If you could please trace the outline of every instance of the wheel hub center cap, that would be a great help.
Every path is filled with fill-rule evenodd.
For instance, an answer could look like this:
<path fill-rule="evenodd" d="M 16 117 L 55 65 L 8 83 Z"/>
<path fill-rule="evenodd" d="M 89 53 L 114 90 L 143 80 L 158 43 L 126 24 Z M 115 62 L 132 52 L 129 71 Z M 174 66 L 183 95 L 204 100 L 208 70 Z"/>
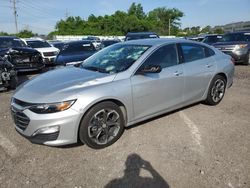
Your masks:
<path fill-rule="evenodd" d="M 102 128 L 106 128 L 107 126 L 108 125 L 104 124 L 103 123 Z"/>

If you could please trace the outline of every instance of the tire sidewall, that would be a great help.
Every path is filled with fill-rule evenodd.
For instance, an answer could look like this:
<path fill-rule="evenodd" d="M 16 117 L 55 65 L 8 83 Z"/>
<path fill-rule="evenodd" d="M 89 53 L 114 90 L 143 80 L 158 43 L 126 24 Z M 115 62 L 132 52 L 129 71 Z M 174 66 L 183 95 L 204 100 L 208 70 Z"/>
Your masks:
<path fill-rule="evenodd" d="M 79 140 L 83 143 L 84 143 L 90 147 L 96 149 L 101 149 L 111 145 L 117 141 L 121 136 L 124 130 L 125 123 L 124 118 L 123 112 L 121 110 L 119 106 L 114 103 L 109 101 L 105 101 L 97 104 L 92 107 L 86 112 L 81 121 L 78 133 L 79 137 Z M 89 138 L 88 131 L 89 122 L 90 122 L 94 114 L 99 111 L 105 108 L 106 108 L 107 108 L 115 110 L 119 115 L 120 117 L 120 128 L 118 133 L 116 137 L 111 141 L 106 144 L 100 145 L 96 143 Z"/>
<path fill-rule="evenodd" d="M 211 83 L 209 87 L 208 94 L 207 98 L 205 102 L 210 105 L 216 105 L 220 103 L 224 97 L 226 88 L 226 81 L 224 77 L 220 75 L 216 75 L 211 82 Z M 223 81 L 225 86 L 224 89 L 222 98 L 218 101 L 216 103 L 212 98 L 212 88 L 213 88 L 216 81 L 219 80 L 219 79 Z"/>

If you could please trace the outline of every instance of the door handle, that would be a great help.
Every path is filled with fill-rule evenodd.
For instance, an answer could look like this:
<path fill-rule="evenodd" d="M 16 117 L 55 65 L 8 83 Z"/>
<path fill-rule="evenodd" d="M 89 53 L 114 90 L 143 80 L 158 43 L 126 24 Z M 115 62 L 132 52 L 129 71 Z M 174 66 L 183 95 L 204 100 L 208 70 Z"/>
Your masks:
<path fill-rule="evenodd" d="M 206 67 L 209 68 L 213 66 L 212 64 L 206 64 Z"/>
<path fill-rule="evenodd" d="M 175 77 L 176 76 L 179 76 L 183 74 L 183 72 L 176 71 L 177 72 L 174 72 Z"/>

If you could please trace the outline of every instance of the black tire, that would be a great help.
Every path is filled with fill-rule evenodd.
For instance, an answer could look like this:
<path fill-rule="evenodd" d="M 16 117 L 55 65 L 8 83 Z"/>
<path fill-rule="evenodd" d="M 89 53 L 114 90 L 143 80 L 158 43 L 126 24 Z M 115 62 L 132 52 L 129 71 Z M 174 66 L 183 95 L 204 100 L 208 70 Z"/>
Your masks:
<path fill-rule="evenodd" d="M 244 65 L 248 66 L 249 64 L 250 66 L 250 52 L 249 52 L 245 62 Z"/>
<path fill-rule="evenodd" d="M 14 89 L 12 90 L 16 89 L 18 81 L 17 76 L 11 76 L 11 80 L 10 78 L 8 89 L 12 89 L 10 90 Z"/>
<path fill-rule="evenodd" d="M 109 101 L 105 101 L 98 104 L 94 106 L 89 110 L 87 112 L 84 116 L 81 122 L 79 129 L 79 140 L 83 143 L 84 143 L 90 147 L 96 149 L 101 149 L 111 145 L 117 141 L 120 138 L 124 131 L 125 122 L 123 113 L 120 108 L 119 106 L 114 103 Z M 115 116 L 119 118 L 113 122 L 117 121 L 117 125 L 113 126 L 114 127 L 108 125 L 108 119 L 111 118 L 109 121 L 112 120 Z M 105 142 L 101 143 L 102 139 L 104 141 L 105 138 L 106 144 Z M 91 126 L 91 122 L 96 122 L 94 123 Z M 106 118 L 104 118 L 104 114 L 106 114 Z M 99 117 L 103 116 L 103 118 Z M 92 137 L 90 136 L 92 133 Z M 108 134 L 108 139 L 107 137 Z"/>
<path fill-rule="evenodd" d="M 220 103 L 224 96 L 226 87 L 226 80 L 223 76 L 219 75 L 216 75 L 211 82 L 211 84 L 210 84 L 206 100 L 204 102 L 209 105 L 216 105 Z M 216 92 L 216 87 L 218 83 L 221 84 L 223 84 L 223 90 L 222 88 L 220 89 L 221 91 Z M 214 95 L 218 95 L 218 97 L 217 97 Z"/>

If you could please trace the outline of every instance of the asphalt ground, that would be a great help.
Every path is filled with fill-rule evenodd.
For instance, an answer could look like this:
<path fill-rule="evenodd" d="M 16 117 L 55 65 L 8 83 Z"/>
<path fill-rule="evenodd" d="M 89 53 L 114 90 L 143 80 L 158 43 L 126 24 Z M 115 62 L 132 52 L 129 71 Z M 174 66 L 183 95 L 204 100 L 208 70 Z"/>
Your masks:
<path fill-rule="evenodd" d="M 141 123 L 126 130 L 123 135 L 113 146 L 100 150 L 93 150 L 84 145 L 73 145 L 65 147 L 51 147 L 33 144 L 18 134 L 14 128 L 9 109 L 10 99 L 14 91 L 0 92 L 0 187 L 6 188 L 25 187 L 78 187 L 98 187 L 159 187 L 186 188 L 221 187 L 236 188 L 240 187 L 249 188 L 250 184 L 250 66 L 236 66 L 235 78 L 233 86 L 227 90 L 224 99 L 219 105 L 211 107 L 199 103 L 188 107 Z M 20 75 L 20 80 L 24 81 L 37 74 Z"/>

